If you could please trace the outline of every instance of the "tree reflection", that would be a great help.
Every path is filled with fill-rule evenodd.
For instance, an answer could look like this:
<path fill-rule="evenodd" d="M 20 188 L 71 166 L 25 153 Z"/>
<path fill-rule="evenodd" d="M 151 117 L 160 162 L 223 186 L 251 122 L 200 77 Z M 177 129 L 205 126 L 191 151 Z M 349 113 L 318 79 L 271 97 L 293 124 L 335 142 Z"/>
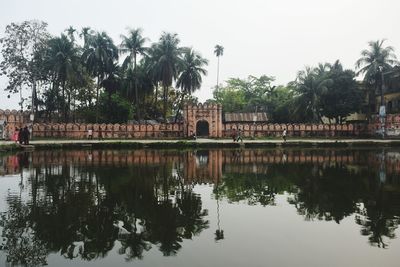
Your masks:
<path fill-rule="evenodd" d="M 9 210 L 2 216 L 1 223 L 6 240 L 2 247 L 8 254 L 7 261 L 13 264 L 45 264 L 48 253 L 60 252 L 67 259 L 78 258 L 89 261 L 106 256 L 118 241 L 120 247 L 118 252 L 128 260 L 141 259 L 145 251 L 156 245 L 165 256 L 174 255 L 179 252 L 183 240 L 192 238 L 208 227 L 207 210 L 203 210 L 200 196 L 194 193 L 190 186 L 185 186 L 183 178 L 176 175 L 178 171 L 170 164 L 154 166 L 126 166 L 118 169 L 107 167 L 85 165 L 76 167 L 66 164 L 59 166 L 45 165 L 44 167 L 31 169 L 29 180 L 31 186 L 29 204 L 22 205 L 14 198 L 8 198 Z M 25 239 L 20 238 L 27 235 Z"/>
<path fill-rule="evenodd" d="M 145 153 L 145 159 L 132 157 L 131 163 L 127 164 L 130 154 L 116 153 L 108 151 L 92 153 L 78 160 L 67 158 L 65 150 L 48 157 L 49 162 L 55 157 L 61 158 L 58 162 L 34 164 L 29 162 L 31 155 L 21 154 L 21 166 L 30 167 L 29 172 L 24 172 L 21 181 L 21 189 L 29 198 L 22 200 L 21 194 L 11 192 L 7 200 L 8 209 L 1 217 L 0 222 L 5 239 L 0 245 L 7 254 L 7 261 L 12 264 L 33 265 L 46 263 L 47 256 L 51 253 L 59 253 L 68 260 L 76 258 L 89 261 L 107 256 L 113 248 L 117 248 L 118 253 L 128 261 L 142 259 L 149 250 L 156 248 L 165 256 L 177 255 L 185 239 L 192 239 L 209 227 L 208 211 L 204 209 L 200 196 L 193 192 L 193 185 L 201 182 L 214 183 L 213 193 L 216 201 L 218 222 L 214 237 L 216 241 L 224 239 L 224 231 L 220 226 L 219 206 L 222 201 L 246 203 L 250 205 L 277 205 L 277 194 L 286 194 L 288 203 L 294 206 L 298 214 L 310 221 L 321 220 L 339 223 L 348 216 L 355 216 L 355 221 L 361 228 L 361 234 L 367 236 L 371 245 L 386 248 L 398 228 L 400 213 L 400 183 L 397 172 L 389 172 L 386 165 L 390 163 L 388 158 L 383 157 L 367 159 L 376 152 L 356 155 L 354 151 L 328 152 L 319 150 L 306 152 L 254 151 L 240 150 L 240 152 L 208 153 L 207 160 L 200 161 L 202 169 L 196 164 L 195 153 L 168 151 Z M 358 162 L 339 161 L 340 156 L 345 159 L 358 157 Z M 319 161 L 319 156 L 328 159 Z"/>
<path fill-rule="evenodd" d="M 20 197 L 14 196 L 9 196 L 7 200 L 10 204 L 8 212 L 1 214 L 0 225 L 3 229 L 2 238 L 3 236 L 3 241 L 0 246 L 0 249 L 7 251 L 7 261 L 16 265 L 34 266 L 39 265 L 46 265 L 47 251 L 45 242 L 39 239 L 34 231 L 32 223 L 29 221 L 30 207 L 23 203 Z"/>
<path fill-rule="evenodd" d="M 385 239 L 395 239 L 395 231 L 398 227 L 400 215 L 400 184 L 396 174 L 386 175 L 385 166 L 387 160 L 379 153 L 378 160 L 379 168 L 364 168 L 364 164 L 368 164 L 365 158 L 358 167 L 339 162 L 292 163 L 288 165 L 286 153 L 285 160 L 271 164 L 267 167 L 249 163 L 238 165 L 243 159 L 235 159 L 234 167 L 226 166 L 222 184 L 213 193 L 225 198 L 231 202 L 245 201 L 248 205 L 275 205 L 275 196 L 285 192 L 289 193 L 288 202 L 294 205 L 299 215 L 303 216 L 307 221 L 318 220 L 333 221 L 338 223 L 345 218 L 354 214 L 356 223 L 362 226 L 361 234 L 367 236 L 371 245 L 386 248 L 388 243 Z M 388 180 L 391 184 L 387 184 Z"/>

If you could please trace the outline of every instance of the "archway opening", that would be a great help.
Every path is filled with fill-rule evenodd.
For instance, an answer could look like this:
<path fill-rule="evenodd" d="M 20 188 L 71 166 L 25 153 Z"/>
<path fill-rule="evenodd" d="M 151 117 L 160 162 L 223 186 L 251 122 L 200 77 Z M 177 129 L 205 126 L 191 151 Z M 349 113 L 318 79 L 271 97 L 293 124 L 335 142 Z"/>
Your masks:
<path fill-rule="evenodd" d="M 200 137 L 204 137 L 209 136 L 209 123 L 206 121 L 198 121 L 196 125 L 196 135 Z"/>

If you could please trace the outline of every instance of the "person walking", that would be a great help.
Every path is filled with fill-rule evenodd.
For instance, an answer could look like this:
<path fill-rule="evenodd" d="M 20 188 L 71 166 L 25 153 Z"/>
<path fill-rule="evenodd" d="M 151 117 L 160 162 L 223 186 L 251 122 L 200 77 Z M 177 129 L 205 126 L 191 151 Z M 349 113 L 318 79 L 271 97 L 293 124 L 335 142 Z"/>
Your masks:
<path fill-rule="evenodd" d="M 234 143 L 236 140 L 236 135 L 237 137 L 236 130 L 237 129 L 233 129 L 231 136 L 233 140 Z"/>
<path fill-rule="evenodd" d="M 236 141 L 239 142 L 239 140 L 243 143 L 242 135 L 242 131 L 240 128 L 237 135 Z"/>
<path fill-rule="evenodd" d="M 283 141 L 286 142 L 286 139 L 287 131 L 285 127 L 282 134 Z"/>

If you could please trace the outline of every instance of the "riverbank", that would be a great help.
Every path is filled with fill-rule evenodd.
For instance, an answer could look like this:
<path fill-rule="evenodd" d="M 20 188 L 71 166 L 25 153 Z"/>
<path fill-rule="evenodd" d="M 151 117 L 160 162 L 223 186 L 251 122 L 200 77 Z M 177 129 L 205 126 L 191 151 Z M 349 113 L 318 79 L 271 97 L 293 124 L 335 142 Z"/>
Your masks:
<path fill-rule="evenodd" d="M 199 139 L 195 140 L 151 140 L 137 139 L 133 140 L 119 139 L 95 140 L 60 140 L 56 139 L 46 140 L 35 140 L 30 143 L 33 147 L 27 148 L 26 149 L 56 149 L 79 148 L 86 148 L 90 147 L 98 149 L 101 148 L 151 148 L 155 149 L 168 148 L 233 148 L 241 147 L 250 148 L 273 147 L 358 147 L 381 146 L 400 146 L 400 140 L 383 139 L 302 139 L 290 139 L 284 142 L 280 139 L 245 140 L 241 143 L 232 142 L 232 139 Z M 0 141 L 0 151 L 16 151 L 25 149 L 12 141 Z"/>

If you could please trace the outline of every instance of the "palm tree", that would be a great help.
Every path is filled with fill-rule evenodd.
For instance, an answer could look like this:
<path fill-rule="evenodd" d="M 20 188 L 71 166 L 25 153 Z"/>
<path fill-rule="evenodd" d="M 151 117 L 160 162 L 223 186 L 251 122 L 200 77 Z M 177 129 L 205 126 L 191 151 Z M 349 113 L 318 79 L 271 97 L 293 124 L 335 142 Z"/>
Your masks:
<path fill-rule="evenodd" d="M 376 90 L 380 87 L 381 101 L 381 105 L 383 105 L 383 73 L 390 70 L 394 64 L 398 63 L 397 62 L 393 47 L 389 46 L 384 47 L 385 38 L 381 40 L 373 41 L 368 42 L 369 48 L 362 51 L 361 56 L 356 62 L 356 69 L 358 69 L 357 75 L 362 74 L 364 75 L 364 81 L 368 84 L 373 84 Z"/>
<path fill-rule="evenodd" d="M 306 69 L 298 72 L 296 80 L 294 84 L 296 90 L 299 94 L 299 99 L 300 104 L 298 110 L 303 109 L 303 112 L 307 112 L 311 113 L 313 122 L 317 122 L 320 121 L 320 99 L 321 95 L 325 93 L 328 89 L 332 82 L 332 80 L 328 78 L 325 72 L 321 72 L 323 68 L 319 68 L 315 69 L 310 67 L 306 67 Z"/>
<path fill-rule="evenodd" d="M 181 99 L 175 119 L 176 121 L 182 104 L 183 100 L 186 95 L 191 95 L 193 92 L 201 87 L 202 79 L 202 75 L 207 75 L 207 71 L 204 68 L 204 66 L 208 65 L 208 60 L 201 57 L 202 56 L 191 48 L 188 48 L 184 50 L 183 57 L 180 64 L 180 71 L 179 69 L 180 74 L 177 80 L 176 86 L 180 88 L 182 92 Z"/>
<path fill-rule="evenodd" d="M 178 77 L 177 82 L 177 87 L 181 88 L 183 93 L 191 95 L 193 92 L 201 87 L 202 79 L 202 75 L 207 75 L 207 71 L 203 67 L 208 65 L 208 60 L 201 57 L 201 55 L 189 47 L 188 49 L 184 49 L 183 57 L 181 62 L 179 79 Z"/>
<path fill-rule="evenodd" d="M 178 65 L 180 60 L 180 56 L 182 49 L 178 47 L 180 41 L 177 34 L 173 34 L 164 32 L 161 36 L 158 43 L 153 47 L 153 50 L 155 63 L 160 80 L 163 87 L 163 113 L 164 119 L 166 122 L 167 108 L 168 94 L 168 90 L 172 83 L 176 78 L 178 74 Z"/>
<path fill-rule="evenodd" d="M 114 63 L 118 58 L 118 49 L 114 44 L 112 39 L 104 32 L 99 33 L 99 32 L 87 39 L 88 43 L 84 50 L 82 56 L 82 60 L 87 68 L 90 74 L 94 75 L 97 79 L 96 102 L 97 109 L 96 116 L 96 122 L 98 121 L 99 109 L 99 91 L 101 87 L 101 83 L 108 75 L 110 71 L 114 69 Z"/>
<path fill-rule="evenodd" d="M 223 56 L 224 51 L 224 47 L 220 45 L 216 45 L 214 49 L 214 53 L 217 57 L 218 58 L 217 73 L 217 84 L 216 89 L 218 89 L 219 81 L 219 66 L 220 56 Z"/>
<path fill-rule="evenodd" d="M 55 79 L 57 83 L 61 84 L 62 90 L 62 98 L 63 112 L 64 118 L 66 121 L 67 117 L 65 99 L 65 94 L 67 83 L 72 80 L 76 78 L 78 69 L 79 61 L 79 51 L 74 45 L 72 41 L 68 39 L 67 35 L 62 34 L 60 37 L 56 37 L 49 40 L 44 64 L 45 64 L 47 68 Z"/>
<path fill-rule="evenodd" d="M 70 39 L 73 44 L 75 41 L 75 37 L 74 35 L 76 31 L 76 29 L 71 26 L 70 27 L 65 30 L 65 31 Z"/>
<path fill-rule="evenodd" d="M 161 76 L 160 69 L 158 63 L 159 58 L 161 57 L 157 54 L 159 54 L 158 45 L 157 43 L 153 44 L 149 47 L 146 55 L 143 62 L 143 66 L 147 75 L 152 81 L 153 85 L 155 88 L 155 90 L 153 102 L 154 106 L 157 106 L 158 98 L 158 92 L 159 84 L 161 81 Z"/>
<path fill-rule="evenodd" d="M 121 53 L 128 54 L 124 61 L 122 66 L 125 69 L 129 68 L 133 70 L 135 78 L 134 80 L 135 94 L 136 110 L 137 114 L 137 118 L 140 122 L 140 114 L 139 103 L 138 90 L 137 86 L 138 82 L 136 67 L 137 67 L 137 56 L 146 54 L 147 49 L 144 45 L 147 40 L 147 38 L 142 37 L 142 29 L 138 28 L 139 29 L 130 29 L 128 36 L 121 35 L 122 41 L 120 48 Z"/>
<path fill-rule="evenodd" d="M 79 33 L 79 37 L 83 39 L 84 43 L 84 48 L 88 48 L 87 47 L 89 43 L 89 40 L 92 35 L 91 36 L 92 32 L 92 31 L 90 27 L 83 27 L 80 34 Z"/>

